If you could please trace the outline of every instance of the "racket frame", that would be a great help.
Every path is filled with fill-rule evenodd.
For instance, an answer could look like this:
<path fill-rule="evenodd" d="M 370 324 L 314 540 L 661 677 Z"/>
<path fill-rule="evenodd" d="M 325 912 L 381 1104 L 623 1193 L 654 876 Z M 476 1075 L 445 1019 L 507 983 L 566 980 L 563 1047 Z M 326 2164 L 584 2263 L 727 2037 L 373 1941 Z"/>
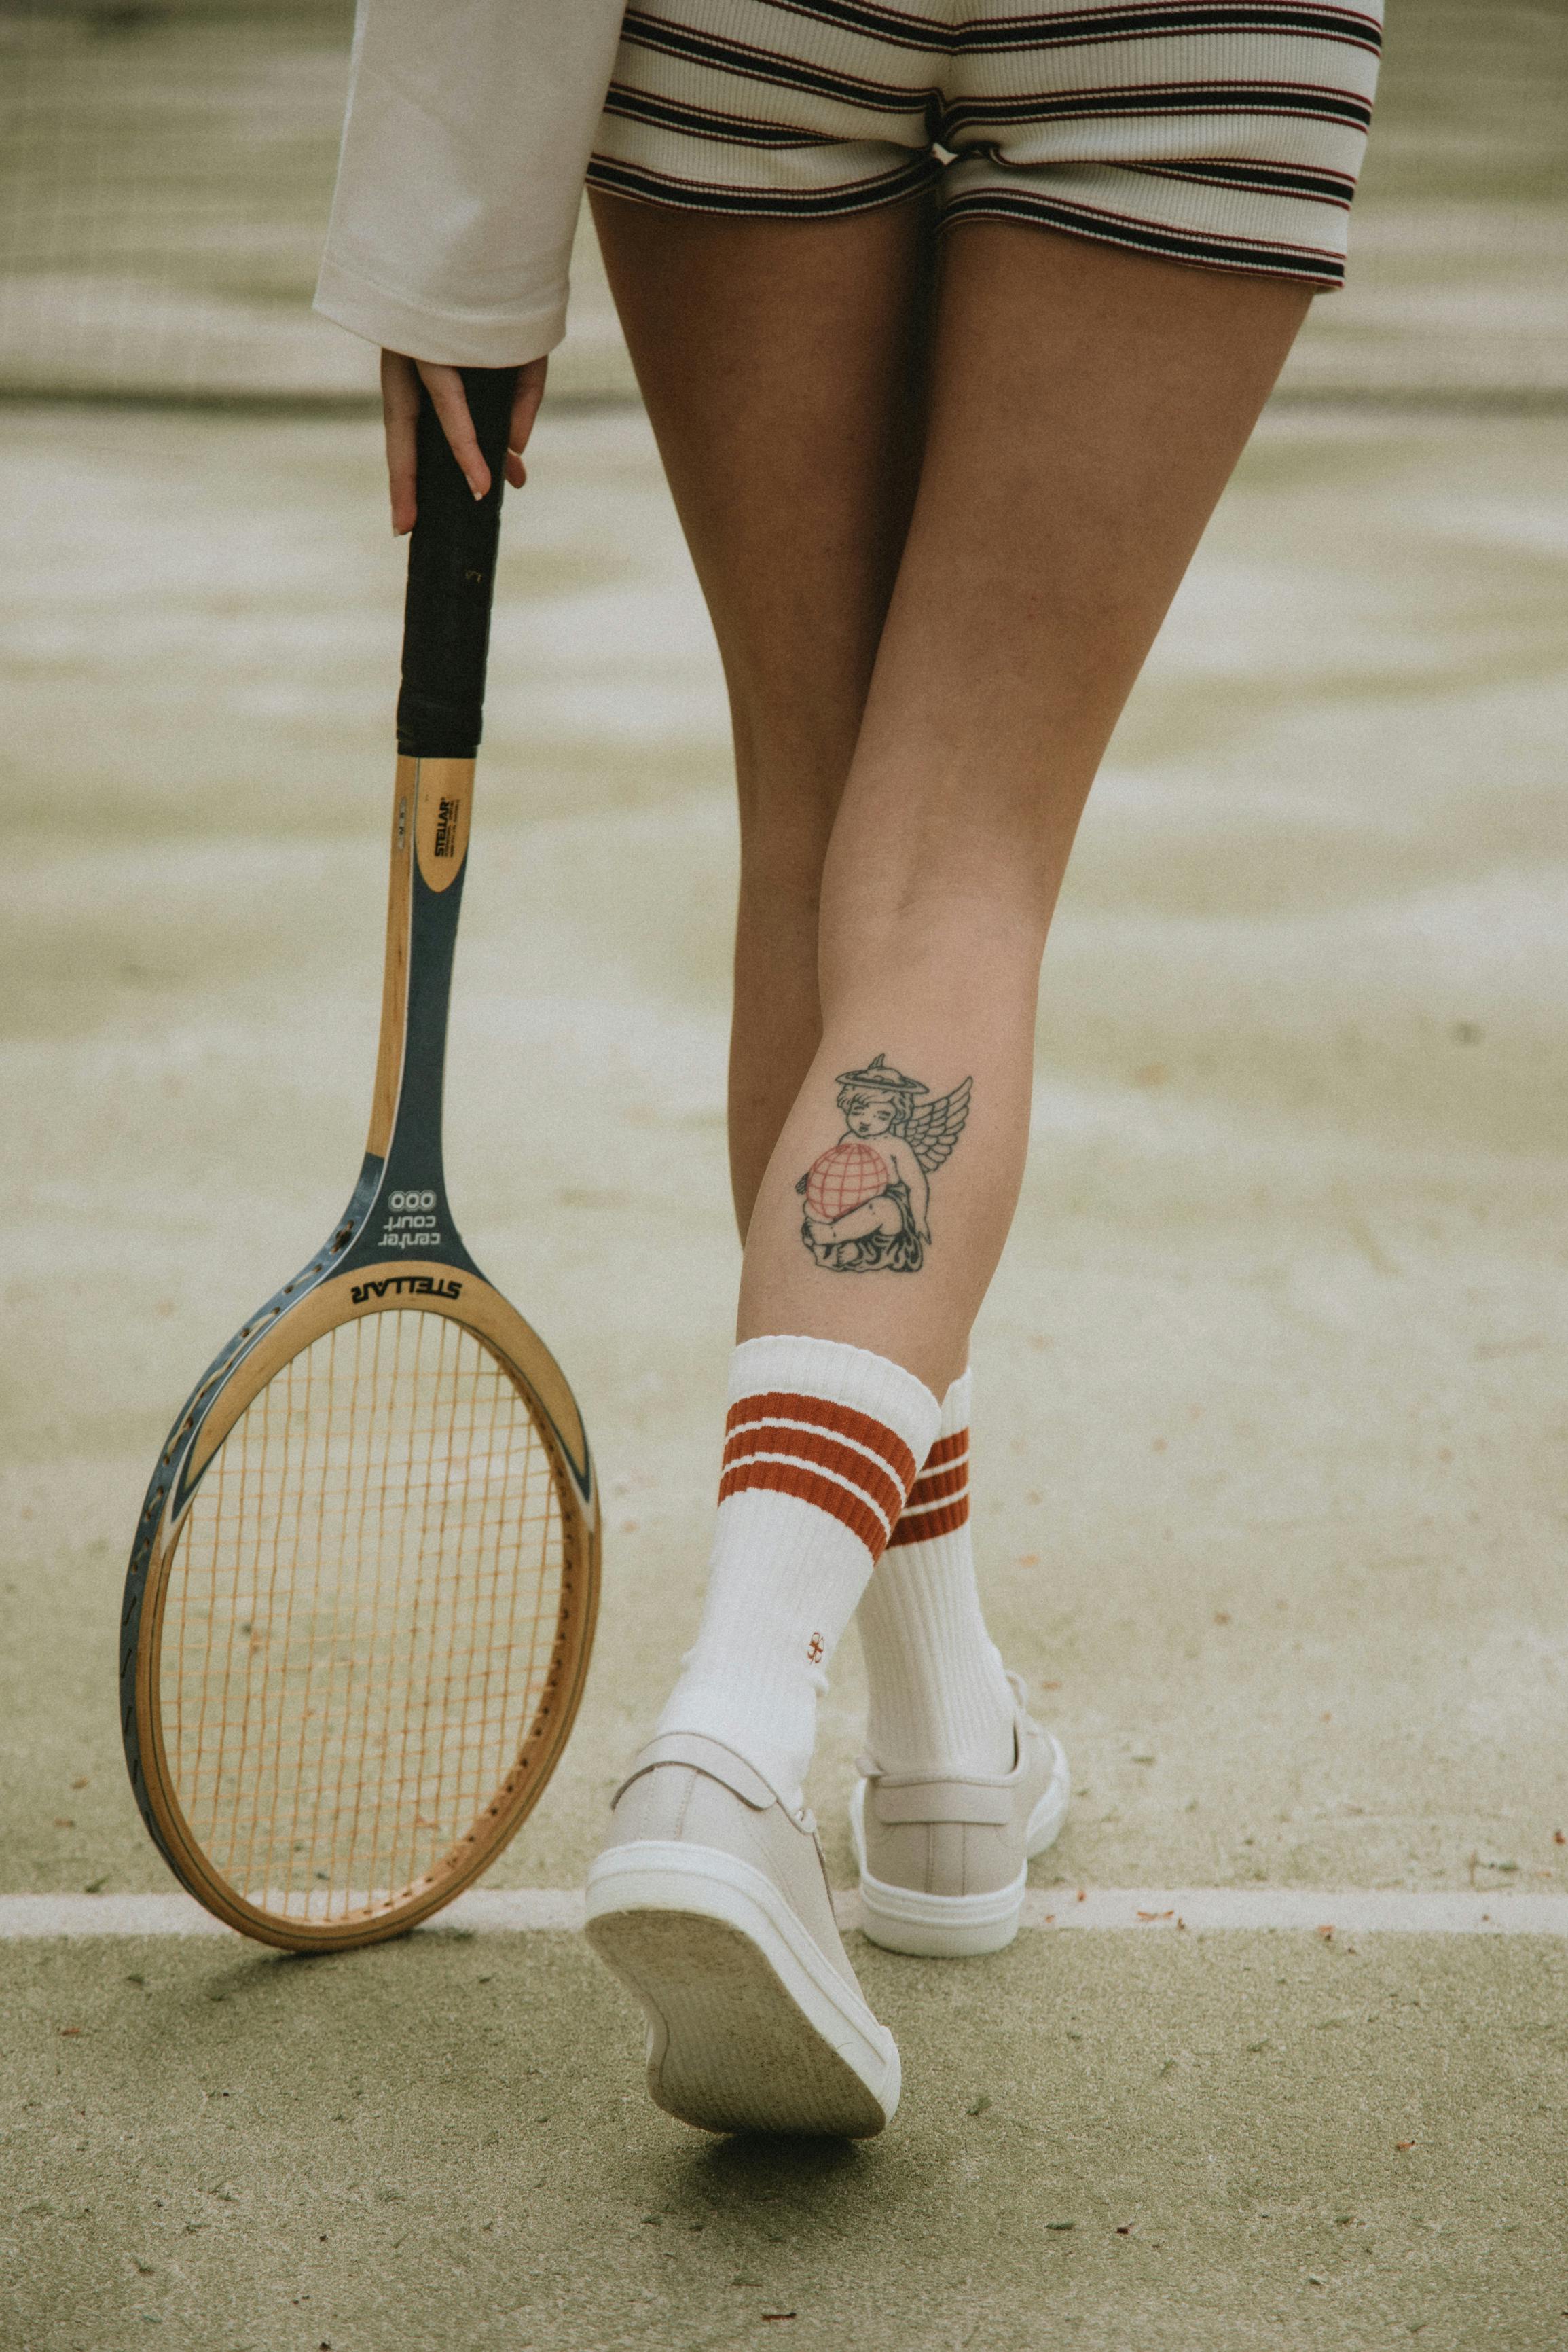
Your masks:
<path fill-rule="evenodd" d="M 465 877 L 502 485 L 501 463 L 516 371 L 465 370 L 465 383 L 493 482 L 486 500 L 473 501 L 426 399 L 418 428 L 420 517 L 410 554 L 381 1028 L 367 1150 L 351 1200 L 326 1244 L 241 1327 L 204 1373 L 169 1432 L 146 1494 L 126 1578 L 120 1650 L 120 1720 L 128 1770 L 143 1822 L 177 1879 L 217 1917 L 259 1941 L 292 1950 L 347 1949 L 400 1934 L 444 1906 L 494 1861 L 538 1801 L 569 1738 L 584 1687 L 598 1611 L 601 1530 L 597 1486 L 585 1428 L 570 1385 L 542 1339 L 473 1263 L 447 1205 L 442 1144 L 442 1096 L 452 963 Z M 285 1364 L 334 1327 L 404 1306 L 446 1317 L 471 1334 L 516 1389 L 545 1444 L 562 1519 L 562 1566 L 556 1633 L 543 1689 L 517 1755 L 470 1828 L 414 1881 L 355 1912 L 323 1920 L 270 1911 L 233 1887 L 204 1851 L 182 1809 L 163 1736 L 159 1675 L 171 1575 L 202 1478 L 246 1408 Z M 422 1205 L 415 1230 L 402 1205 L 412 1192 Z"/>

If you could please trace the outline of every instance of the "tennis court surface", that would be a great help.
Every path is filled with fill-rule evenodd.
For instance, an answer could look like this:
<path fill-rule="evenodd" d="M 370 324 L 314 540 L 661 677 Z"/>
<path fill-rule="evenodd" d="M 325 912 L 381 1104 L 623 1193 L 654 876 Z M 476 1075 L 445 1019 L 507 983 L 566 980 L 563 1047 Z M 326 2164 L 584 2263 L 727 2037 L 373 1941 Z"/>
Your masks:
<path fill-rule="evenodd" d="M 707 2142 L 647 2106 L 631 2010 L 565 1923 L 609 1795 L 695 1625 L 732 1286 L 720 1110 L 733 845 L 720 679 L 643 422 L 630 409 L 547 417 L 528 491 L 510 507 L 448 1079 L 453 1199 L 470 1243 L 572 1368 L 609 1493 L 606 1608 L 580 1727 L 542 1807 L 487 1884 L 534 1896 L 361 1955 L 300 1963 L 220 1937 L 94 1932 L 169 1885 L 123 1783 L 113 1697 L 119 1586 L 146 1465 L 191 1367 L 326 1227 L 361 1144 L 378 992 L 389 709 L 400 596 L 371 419 L 26 407 L 8 415 L 0 482 L 6 702 L 5 1561 L 0 1895 L 72 1896 L 53 1915 L 2 1901 L 4 2343 L 39 2352 L 300 2352 L 862 2344 L 873 2347 L 1545 2347 L 1567 2343 L 1568 2013 L 1563 1202 L 1568 516 L 1563 418 L 1283 408 L 1265 421 L 1124 724 L 1088 819 L 1046 971 L 1035 1153 L 1021 1218 L 977 1344 L 978 1533 L 998 1633 L 1065 1736 L 1080 1790 L 1017 1947 L 994 1962 L 925 1964 L 852 1948 L 905 2053 L 906 2104 L 883 2141 L 847 2149 Z M 812 1788 L 840 1885 L 860 1682 L 846 1643 Z"/>
<path fill-rule="evenodd" d="M 193 1368 L 327 1230 L 361 1145 L 377 1000 L 401 560 L 385 534 L 369 354 L 308 314 L 341 117 L 349 0 L 0 1 L 0 597 L 5 1349 L 0 1350 L 0 2344 L 29 2352 L 560 2352 L 787 2344 L 910 2352 L 1568 2346 L 1568 1764 L 1564 1709 L 1565 576 L 1568 562 L 1563 11 L 1542 0 L 1398 0 L 1345 295 L 1319 305 L 1122 730 L 1087 820 L 1048 965 L 1030 1185 L 977 1348 L 978 1531 L 996 1629 L 1067 1738 L 1079 1794 L 1010 1953 L 949 1967 L 852 1948 L 905 2053 L 905 2105 L 882 2142 L 850 2149 L 707 2142 L 646 2105 L 631 2011 L 573 1933 L 578 1885 L 612 1790 L 695 1625 L 737 1258 L 726 1209 L 721 1099 L 734 838 L 717 669 L 590 244 L 580 250 L 571 338 L 551 367 L 558 405 L 510 520 L 457 985 L 449 1097 L 453 1198 L 471 1244 L 570 1366 L 596 1440 L 609 1499 L 606 1609 L 584 1715 L 546 1802 L 480 1893 L 428 1932 L 356 1957 L 298 1963 L 192 1926 L 137 1822 L 120 1762 L 113 1676 L 120 1579 L 148 1463 Z M 852 1641 L 840 1656 L 813 1790 L 839 1884 L 861 1696 Z"/>

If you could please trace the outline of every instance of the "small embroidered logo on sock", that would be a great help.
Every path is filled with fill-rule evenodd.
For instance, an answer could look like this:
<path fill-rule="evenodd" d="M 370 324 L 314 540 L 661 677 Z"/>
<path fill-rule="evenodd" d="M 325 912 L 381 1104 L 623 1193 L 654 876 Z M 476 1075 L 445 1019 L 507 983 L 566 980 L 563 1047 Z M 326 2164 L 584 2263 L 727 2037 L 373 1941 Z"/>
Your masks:
<path fill-rule="evenodd" d="M 813 1633 L 808 1647 L 808 1658 L 810 1663 L 814 1664 L 820 1661 L 824 1652 L 824 1642 L 821 1633 Z"/>

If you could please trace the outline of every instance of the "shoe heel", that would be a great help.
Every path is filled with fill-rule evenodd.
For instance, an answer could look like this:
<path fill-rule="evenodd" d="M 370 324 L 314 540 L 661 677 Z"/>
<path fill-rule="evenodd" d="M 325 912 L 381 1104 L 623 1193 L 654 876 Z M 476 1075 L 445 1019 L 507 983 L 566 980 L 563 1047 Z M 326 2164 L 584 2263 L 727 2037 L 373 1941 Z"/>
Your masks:
<path fill-rule="evenodd" d="M 906 1956 L 946 1958 L 985 1956 L 1004 1949 L 1014 1940 L 1019 1929 L 1024 1890 L 1022 1884 L 988 1895 L 965 1897 L 944 1897 L 884 1885 L 862 1874 L 860 1927 L 869 1941 Z"/>
<path fill-rule="evenodd" d="M 840 2137 L 871 2137 L 886 2126 L 898 2105 L 901 2066 L 894 2039 L 821 1958 L 767 1880 L 734 1856 L 678 1843 L 643 1842 L 612 1849 L 596 1859 L 588 1875 L 586 1931 L 591 1946 L 643 2006 L 648 2028 L 648 2086 L 654 2102 L 685 2122 L 715 2132 L 757 2130 Z"/>

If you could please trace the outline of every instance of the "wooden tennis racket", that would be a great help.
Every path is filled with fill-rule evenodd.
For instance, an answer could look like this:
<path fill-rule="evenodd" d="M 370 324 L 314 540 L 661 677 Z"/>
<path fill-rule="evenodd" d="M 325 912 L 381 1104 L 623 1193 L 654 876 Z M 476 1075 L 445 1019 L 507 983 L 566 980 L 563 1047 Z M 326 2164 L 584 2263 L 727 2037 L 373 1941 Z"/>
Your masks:
<path fill-rule="evenodd" d="M 146 1496 L 125 1587 L 120 1665 L 122 1732 L 133 1790 L 149 1831 L 180 1882 L 217 1916 L 265 1942 L 297 1949 L 344 1948 L 397 1934 L 450 1900 L 493 1860 L 538 1799 L 563 1748 L 584 1686 L 600 1576 L 597 1497 L 584 1426 L 565 1378 L 535 1332 L 480 1273 L 454 1229 L 442 1166 L 442 1093 L 450 980 L 466 856 L 514 372 L 472 370 L 464 380 L 493 488 L 476 502 L 425 398 L 418 429 L 418 514 L 409 556 L 382 1026 L 367 1153 L 350 1202 L 323 1247 L 248 1318 L 204 1375 L 169 1433 Z"/>

